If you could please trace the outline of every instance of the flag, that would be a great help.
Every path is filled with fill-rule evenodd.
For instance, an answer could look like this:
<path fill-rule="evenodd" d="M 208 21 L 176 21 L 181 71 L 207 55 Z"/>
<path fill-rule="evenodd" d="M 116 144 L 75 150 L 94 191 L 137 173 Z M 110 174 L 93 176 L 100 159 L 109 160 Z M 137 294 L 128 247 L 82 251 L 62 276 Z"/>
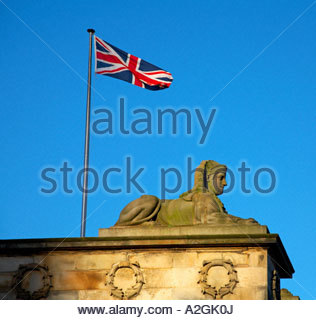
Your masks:
<path fill-rule="evenodd" d="M 172 74 L 131 54 L 127 53 L 103 40 L 95 36 L 95 72 L 98 74 L 102 74 L 126 81 L 143 88 L 151 90 L 157 90 L 164 89 L 169 87 L 173 79 Z"/>

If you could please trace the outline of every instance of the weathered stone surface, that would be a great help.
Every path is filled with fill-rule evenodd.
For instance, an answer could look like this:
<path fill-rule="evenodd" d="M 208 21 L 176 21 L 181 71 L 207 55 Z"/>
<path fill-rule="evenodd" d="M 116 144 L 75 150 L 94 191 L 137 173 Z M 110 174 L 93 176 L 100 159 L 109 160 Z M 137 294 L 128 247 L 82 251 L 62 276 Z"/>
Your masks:
<path fill-rule="evenodd" d="M 231 235 L 242 234 L 246 235 L 255 234 L 263 234 L 268 233 L 267 227 L 262 225 L 257 224 L 249 225 L 237 225 L 232 223 L 223 225 L 196 225 L 172 227 L 150 226 L 144 227 L 146 226 L 120 227 L 99 229 L 99 237 L 107 237 L 126 238 L 133 239 L 133 237 L 140 238 L 145 237 L 149 237 L 153 238 L 156 237 L 160 238 L 174 236 L 183 236 L 192 237 L 210 235 Z"/>
<path fill-rule="evenodd" d="M 170 269 L 144 269 L 144 275 L 146 283 L 144 287 L 147 288 L 175 288 L 194 287 L 198 280 L 198 276 L 199 276 L 197 268 L 174 268 Z"/>
<path fill-rule="evenodd" d="M 229 294 L 224 296 L 222 300 L 236 300 L 236 296 L 238 300 L 267 300 L 268 296 L 267 297 L 266 287 L 259 287 L 261 286 L 256 287 L 252 287 L 250 288 L 237 286 L 234 291 L 234 294 Z"/>
<path fill-rule="evenodd" d="M 174 296 L 173 289 L 171 288 L 147 288 L 149 289 L 144 288 L 141 293 L 141 294 L 134 298 L 136 300 L 172 300 L 176 299 L 175 294 Z"/>
<path fill-rule="evenodd" d="M 8 257 L 1 257 L 0 262 L 0 272 L 10 272 L 18 270 L 19 266 L 22 264 L 27 264 L 32 263 L 34 262 L 34 258 L 31 256 L 19 256 L 19 260 L 14 257 L 10 257 L 6 256 Z"/>
<path fill-rule="evenodd" d="M 266 267 L 267 263 L 267 256 L 266 252 L 262 251 L 261 248 L 255 248 L 249 250 L 249 259 L 249 266 L 252 267 Z"/>
<path fill-rule="evenodd" d="M 54 272 L 58 272 L 68 270 L 74 270 L 75 262 L 75 258 L 78 256 L 71 252 L 67 253 L 61 253 L 55 254 L 57 253 L 51 253 L 46 256 L 39 256 L 35 257 L 35 262 L 47 265 L 49 265 L 49 267 L 50 271 Z"/>
<path fill-rule="evenodd" d="M 134 250 L 129 252 L 111 250 L 104 252 L 71 252 L 68 256 L 64 252 L 48 256 L 44 261 L 52 274 L 53 288 L 48 298 L 53 299 L 114 299 L 110 295 L 110 291 L 106 284 L 107 274 L 114 263 L 128 259 L 132 262 L 138 262 L 143 273 L 145 283 L 137 299 L 212 299 L 207 295 L 203 295 L 201 288 L 198 284 L 200 271 L 205 260 L 230 260 L 235 266 L 239 282 L 233 294 L 226 295 L 222 299 L 259 299 L 266 298 L 267 284 L 267 270 L 265 265 L 267 253 L 265 249 L 256 248 L 250 249 L 239 247 L 223 248 L 194 248 L 166 250 L 161 248 L 147 250 L 141 249 Z M 134 285 L 133 274 L 130 269 L 122 269 L 117 272 L 116 277 L 119 281 L 119 286 L 117 280 L 114 284 L 125 289 Z M 209 284 L 216 287 L 224 286 L 227 279 L 221 274 L 226 271 L 214 268 L 209 272 L 208 279 Z M 5 273 L 2 280 L 4 285 L 8 286 L 10 281 L 11 273 Z M 42 261 L 38 255 L 36 260 Z"/>
<path fill-rule="evenodd" d="M 235 250 L 240 252 L 234 252 L 234 249 L 230 250 L 223 248 L 221 252 L 213 250 L 208 250 L 200 252 L 198 252 L 197 257 L 197 262 L 199 266 L 202 265 L 203 261 L 206 260 L 221 259 L 226 260 L 230 260 L 232 261 L 234 265 L 248 265 L 248 256 L 242 248 L 236 248 Z"/>
<path fill-rule="evenodd" d="M 77 299 L 82 300 L 110 300 L 114 298 L 112 296 L 111 298 L 110 292 L 109 290 L 79 290 L 78 293 L 79 295 Z"/>
<path fill-rule="evenodd" d="M 170 299 L 181 300 L 209 300 L 209 297 L 204 296 L 201 291 L 201 288 L 199 287 L 192 288 L 188 287 L 184 288 L 173 288 L 172 290 L 172 294 L 173 298 Z"/>
<path fill-rule="evenodd" d="M 174 256 L 178 254 L 172 250 L 171 251 L 170 253 L 166 252 L 164 252 L 161 250 L 150 250 L 150 251 L 143 252 L 145 251 L 132 252 L 128 255 L 129 259 L 131 262 L 136 261 L 142 266 L 147 266 L 145 267 L 151 269 L 162 268 L 160 267 L 167 268 L 172 268 L 173 264 Z M 172 252 L 175 254 L 170 254 Z"/>
<path fill-rule="evenodd" d="M 79 297 L 79 292 L 81 291 L 77 291 L 73 290 L 74 291 L 68 290 L 69 291 L 61 290 L 62 291 L 51 290 L 49 295 L 47 299 L 50 300 L 77 300 L 81 297 Z"/>
<path fill-rule="evenodd" d="M 148 234 L 144 236 L 135 234 L 131 238 L 118 236 L 87 239 L 68 239 L 61 243 L 59 239 L 39 240 L 32 240 L 0 241 L 1 254 L 0 259 L 4 272 L 0 273 L 0 292 L 9 291 L 11 284 L 10 279 L 15 273 L 21 263 L 39 263 L 48 268 L 53 286 L 50 291 L 47 299 L 120 299 L 121 295 L 110 295 L 116 290 L 115 286 L 121 288 L 127 298 L 127 291 L 136 284 L 135 274 L 138 278 L 138 287 L 136 294 L 132 295 L 131 299 L 196 299 L 207 300 L 212 299 L 211 295 L 202 293 L 203 288 L 201 284 L 201 272 L 207 272 L 205 280 L 208 285 L 214 286 L 217 293 L 215 298 L 224 300 L 237 299 L 268 299 L 269 282 L 268 261 L 270 261 L 270 269 L 280 267 L 281 277 L 289 277 L 293 270 L 281 242 L 277 235 L 267 233 L 265 228 L 263 233 L 249 235 L 239 234 L 208 234 L 207 228 L 203 229 L 202 234 L 184 234 L 180 227 L 173 231 L 168 231 L 162 236 Z M 227 281 L 236 276 L 236 281 L 231 293 L 220 294 L 220 290 L 224 288 Z M 215 261 L 224 263 L 217 263 L 209 269 L 205 269 L 205 264 L 210 265 Z M 6 298 L 14 299 L 16 294 L 12 291 Z M 232 272 L 228 278 L 226 273 L 229 269 L 226 265 L 230 267 Z M 278 265 L 271 265 L 272 255 Z M 114 266 L 122 266 L 115 271 Z M 108 282 L 113 280 L 113 286 Z"/>
<path fill-rule="evenodd" d="M 261 267 L 247 267 L 243 268 L 236 268 L 237 274 L 238 274 L 239 286 L 245 288 L 245 287 L 249 288 L 256 287 L 265 286 L 267 289 L 267 282 L 268 284 L 267 275 L 267 268 Z"/>
<path fill-rule="evenodd" d="M 225 260 L 229 260 L 237 267 L 248 267 L 249 265 L 249 254 L 247 250 L 241 250 L 238 252 L 227 252 L 226 254 L 225 250 L 222 254 L 222 259 Z"/>
<path fill-rule="evenodd" d="M 187 249 L 183 250 L 179 249 L 172 251 L 172 257 L 171 255 L 172 261 L 172 267 L 181 268 L 186 268 L 197 267 L 199 264 L 200 258 L 198 258 L 199 252 L 196 251 L 198 250 Z"/>
<path fill-rule="evenodd" d="M 11 287 L 12 281 L 14 274 L 15 273 L 9 272 L 1 272 L 0 275 L 0 291 L 3 290 L 10 289 Z"/>
<path fill-rule="evenodd" d="M 2 291 L 1 289 L 0 294 L 0 299 L 3 300 L 15 300 L 16 298 L 16 294 L 14 290 L 8 290 Z"/>
<path fill-rule="evenodd" d="M 55 290 L 84 290 L 103 289 L 105 288 L 106 272 L 90 271 L 64 271 L 66 272 L 54 273 L 52 279 L 53 286 Z"/>
<path fill-rule="evenodd" d="M 78 270 L 108 270 L 112 267 L 113 261 L 118 260 L 126 260 L 127 256 L 127 251 L 125 250 L 119 251 L 121 250 L 107 250 L 106 252 L 98 251 L 91 252 L 84 254 L 77 255 L 74 259 L 75 269 Z"/>
<path fill-rule="evenodd" d="M 300 300 L 299 296 L 295 296 L 287 289 L 283 288 L 282 290 L 281 288 L 281 300 Z"/>

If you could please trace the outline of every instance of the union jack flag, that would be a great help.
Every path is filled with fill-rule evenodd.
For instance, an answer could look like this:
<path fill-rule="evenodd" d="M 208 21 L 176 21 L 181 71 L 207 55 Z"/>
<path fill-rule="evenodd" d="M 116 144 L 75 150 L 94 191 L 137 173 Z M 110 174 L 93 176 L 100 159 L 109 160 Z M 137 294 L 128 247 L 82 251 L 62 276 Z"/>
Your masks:
<path fill-rule="evenodd" d="M 172 74 L 135 56 L 127 53 L 95 36 L 95 72 L 98 74 L 102 74 L 126 81 L 143 88 L 151 90 L 158 90 L 168 88 L 173 80 Z"/>

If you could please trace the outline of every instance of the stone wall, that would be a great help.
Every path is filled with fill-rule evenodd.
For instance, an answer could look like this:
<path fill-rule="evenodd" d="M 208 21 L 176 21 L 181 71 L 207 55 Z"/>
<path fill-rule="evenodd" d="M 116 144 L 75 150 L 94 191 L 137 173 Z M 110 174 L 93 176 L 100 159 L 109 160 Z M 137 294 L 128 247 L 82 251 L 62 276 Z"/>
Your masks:
<path fill-rule="evenodd" d="M 232 268 L 236 273 L 237 279 L 236 286 L 232 289 L 232 293 L 225 294 L 222 299 L 268 299 L 267 282 L 267 251 L 260 248 L 248 248 L 236 247 L 209 249 L 202 248 L 186 249 L 173 249 L 127 250 L 114 250 L 86 252 L 54 252 L 48 255 L 35 255 L 31 257 L 2 257 L 0 267 L 0 284 L 1 298 L 9 291 L 14 283 L 14 276 L 19 269 L 20 265 L 37 264 L 47 267 L 52 286 L 49 291 L 47 299 L 119 299 L 111 294 L 111 287 L 108 283 L 111 279 L 110 272 L 114 264 L 128 261 L 131 265 L 135 264 L 136 268 L 142 276 L 144 281 L 139 293 L 131 298 L 138 299 L 215 299 L 211 295 L 202 293 L 201 273 L 203 262 L 232 263 Z M 206 285 L 211 285 L 218 290 L 228 284 L 230 280 L 227 269 L 227 265 L 209 266 Z M 130 267 L 118 267 L 113 277 L 114 286 L 122 288 L 124 292 L 129 288 L 136 284 L 134 272 Z M 16 298 L 16 293 L 13 289 L 6 298 L 11 299 Z M 30 282 L 37 280 L 31 278 Z M 36 290 L 36 284 L 32 285 Z M 221 298 L 217 295 L 217 299 Z"/>
<path fill-rule="evenodd" d="M 146 236 L 132 235 L 124 237 L 109 235 L 105 237 L 80 239 L 40 239 L 0 241 L 0 298 L 9 299 L 136 299 L 195 299 L 252 300 L 278 299 L 278 294 L 276 290 L 279 278 L 290 278 L 294 271 L 278 236 L 269 234 L 232 234 L 213 235 L 206 232 L 199 234 L 182 235 L 180 230 L 164 230 L 165 234 L 155 237 L 151 231 Z"/>

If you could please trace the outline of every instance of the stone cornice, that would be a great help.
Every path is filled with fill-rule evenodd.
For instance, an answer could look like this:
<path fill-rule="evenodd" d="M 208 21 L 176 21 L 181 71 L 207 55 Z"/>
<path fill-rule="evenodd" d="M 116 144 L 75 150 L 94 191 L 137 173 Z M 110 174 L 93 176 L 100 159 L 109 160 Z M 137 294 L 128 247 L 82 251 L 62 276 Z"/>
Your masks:
<path fill-rule="evenodd" d="M 23 239 L 11 240 L 0 240 L 0 255 L 16 255 L 45 254 L 54 251 L 86 251 L 139 249 L 166 248 L 172 249 L 176 248 L 231 247 L 257 247 L 267 249 L 269 254 L 276 263 L 277 261 L 278 271 L 281 278 L 291 278 L 294 271 L 293 267 L 285 250 L 278 234 L 263 233 L 255 234 L 194 234 L 166 234 L 160 235 L 147 233 L 146 235 L 134 235 L 98 237 L 74 238 Z"/>

